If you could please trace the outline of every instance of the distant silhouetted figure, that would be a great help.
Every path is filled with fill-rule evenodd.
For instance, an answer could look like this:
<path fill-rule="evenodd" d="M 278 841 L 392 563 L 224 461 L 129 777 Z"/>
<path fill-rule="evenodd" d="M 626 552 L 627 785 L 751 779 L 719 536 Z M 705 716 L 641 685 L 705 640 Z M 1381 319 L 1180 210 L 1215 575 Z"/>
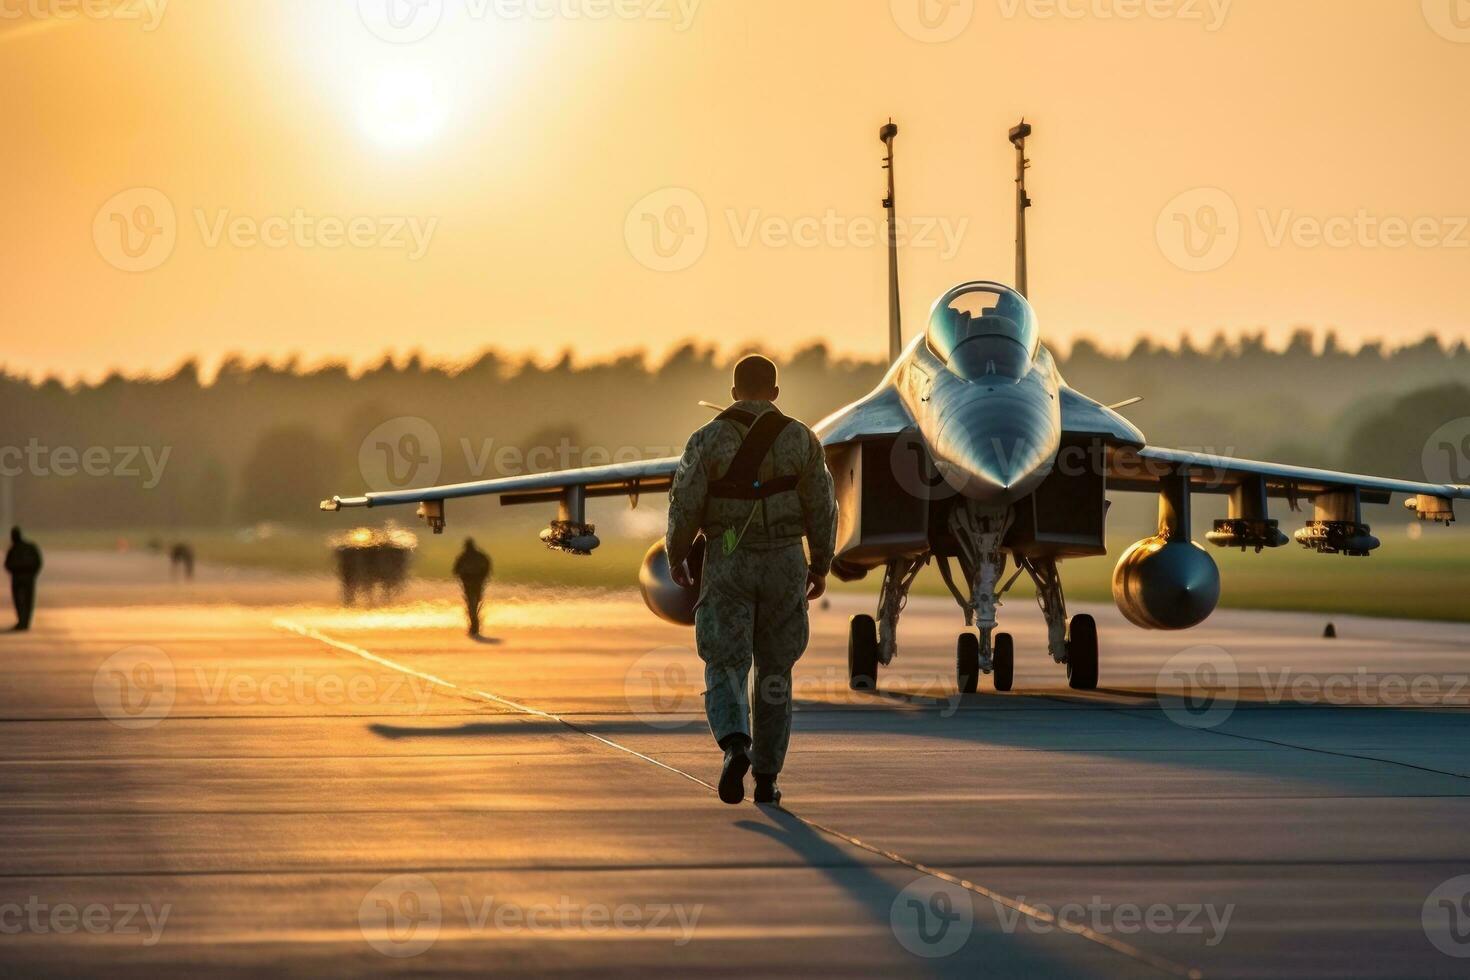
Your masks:
<path fill-rule="evenodd" d="M 480 616 L 485 587 L 492 573 L 493 565 L 489 556 L 477 548 L 472 538 L 466 538 L 464 549 L 457 558 L 453 566 L 453 574 L 459 579 L 463 589 L 469 622 L 468 633 L 472 636 L 480 636 Z"/>
<path fill-rule="evenodd" d="M 20 527 L 13 527 L 11 531 L 11 545 L 5 558 L 5 569 L 11 576 L 11 590 L 18 621 L 14 629 L 18 631 L 29 630 L 35 602 L 36 580 L 42 568 L 42 559 L 40 551 L 36 545 L 23 539 Z"/>
<path fill-rule="evenodd" d="M 194 576 L 195 555 L 191 546 L 181 542 L 173 545 L 170 551 L 170 561 L 171 577 L 176 577 L 181 571 L 186 579 L 191 580 Z"/>

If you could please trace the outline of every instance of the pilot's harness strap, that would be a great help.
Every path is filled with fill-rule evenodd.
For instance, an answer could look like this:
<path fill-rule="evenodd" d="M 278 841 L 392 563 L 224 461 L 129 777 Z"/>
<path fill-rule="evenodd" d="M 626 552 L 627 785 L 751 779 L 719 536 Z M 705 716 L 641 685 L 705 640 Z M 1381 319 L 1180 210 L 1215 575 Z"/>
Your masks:
<path fill-rule="evenodd" d="M 757 417 L 749 411 L 732 406 L 726 409 L 717 416 L 716 421 L 732 421 L 747 429 L 751 427 Z"/>
<path fill-rule="evenodd" d="M 742 409 L 732 408 L 719 415 L 720 420 L 730 421 L 749 427 L 745 436 L 724 476 L 710 483 L 708 496 L 725 499 L 764 500 L 777 494 L 796 490 L 799 478 L 797 474 L 779 476 L 763 483 L 759 480 L 759 468 L 781 434 L 793 420 L 774 409 L 757 417 Z"/>
<path fill-rule="evenodd" d="M 765 501 L 776 494 L 793 491 L 797 488 L 798 476 L 794 474 L 778 477 L 762 483 L 759 478 L 759 468 L 780 435 L 793 420 L 774 409 L 758 417 L 745 410 L 732 407 L 721 414 L 718 419 L 733 422 L 748 429 L 723 478 L 711 482 L 708 493 L 711 498 L 752 500 L 752 508 L 738 534 L 732 526 L 725 529 L 722 536 L 722 549 L 727 556 L 736 552 L 758 509 L 763 509 Z"/>

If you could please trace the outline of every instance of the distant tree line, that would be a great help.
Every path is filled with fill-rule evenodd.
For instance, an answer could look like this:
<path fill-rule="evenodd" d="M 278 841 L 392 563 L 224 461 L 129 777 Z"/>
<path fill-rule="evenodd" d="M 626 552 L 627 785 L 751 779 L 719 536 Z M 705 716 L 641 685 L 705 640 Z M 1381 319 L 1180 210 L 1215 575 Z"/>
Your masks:
<path fill-rule="evenodd" d="M 0 376 L 0 467 L 18 520 L 45 527 L 234 526 L 265 520 L 307 522 L 322 495 L 361 490 L 376 453 L 404 450 L 447 482 L 679 451 L 689 432 L 711 416 L 698 402 L 728 400 L 730 358 L 704 346 L 684 345 L 657 363 L 640 354 L 575 365 L 569 355 L 547 366 L 489 351 L 467 365 L 433 364 L 415 356 L 353 374 L 340 364 L 313 368 L 229 358 L 207 385 L 192 361 L 163 378 L 110 376 L 96 385 Z M 1392 350 L 1373 343 L 1351 352 L 1302 330 L 1284 349 L 1273 349 L 1257 334 L 1200 348 L 1141 343 L 1122 355 L 1081 340 L 1060 363 L 1069 384 L 1105 403 L 1145 396 L 1126 412 L 1155 443 L 1422 479 L 1421 452 L 1431 432 L 1452 419 L 1470 415 L 1470 352 L 1463 343 L 1447 348 L 1432 339 Z M 879 360 L 836 356 L 824 346 L 811 346 L 783 360 L 782 404 L 785 411 L 812 422 L 877 385 L 887 365 Z"/>

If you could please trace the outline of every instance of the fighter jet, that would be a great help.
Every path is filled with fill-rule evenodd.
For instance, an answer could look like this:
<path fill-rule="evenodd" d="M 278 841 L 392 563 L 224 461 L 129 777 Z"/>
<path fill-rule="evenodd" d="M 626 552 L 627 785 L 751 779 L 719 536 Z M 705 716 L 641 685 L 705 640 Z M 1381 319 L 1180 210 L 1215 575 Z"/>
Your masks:
<path fill-rule="evenodd" d="M 1214 611 L 1221 591 L 1216 562 L 1192 539 L 1191 498 L 1198 493 L 1228 495 L 1228 514 L 1204 536 L 1211 545 L 1260 551 L 1289 544 L 1268 504 L 1283 498 L 1293 512 L 1309 501 L 1312 515 L 1293 536 L 1300 545 L 1319 552 L 1364 557 L 1380 545 L 1361 516 L 1363 504 L 1386 504 L 1398 493 L 1422 522 L 1453 523 L 1453 500 L 1470 498 L 1470 486 L 1411 482 L 1176 450 L 1150 445 L 1141 431 L 1118 412 L 1069 387 L 1057 369 L 1026 296 L 1027 139 L 1033 131 L 1024 121 L 1008 134 L 1016 152 L 1016 287 L 985 280 L 961 282 L 934 301 L 925 331 L 902 345 L 899 313 L 893 156 L 898 127 L 890 122 L 880 132 L 888 175 L 890 369 L 871 394 L 835 412 L 816 425 L 838 493 L 839 521 L 835 575 L 849 581 L 882 571 L 875 615 L 854 615 L 849 628 L 849 683 L 854 690 L 874 690 L 880 670 L 896 657 L 898 620 L 918 571 L 933 561 L 965 617 L 955 656 L 958 689 L 972 694 L 985 674 L 1001 692 L 1012 688 L 1015 652 L 1011 634 L 996 631 L 999 600 L 1024 572 L 1033 582 L 1048 629 L 1048 653 L 1078 690 L 1095 689 L 1099 674 L 1098 632 L 1091 615 L 1068 615 L 1060 570 L 1063 560 L 1104 555 L 1108 493 L 1141 492 L 1159 496 L 1158 532 L 1125 550 L 1113 574 L 1113 598 L 1125 618 L 1144 629 L 1178 630 L 1198 625 Z M 600 543 L 585 514 L 588 498 L 667 492 L 679 460 L 673 457 L 428 488 L 371 493 L 322 501 L 322 510 L 414 504 L 436 534 L 445 527 L 446 501 L 494 494 L 505 504 L 557 503 L 558 515 L 540 537 L 550 548 L 587 555 Z M 661 541 L 646 554 L 638 580 L 650 611 L 671 622 L 692 624 L 695 596 L 672 581 Z"/>

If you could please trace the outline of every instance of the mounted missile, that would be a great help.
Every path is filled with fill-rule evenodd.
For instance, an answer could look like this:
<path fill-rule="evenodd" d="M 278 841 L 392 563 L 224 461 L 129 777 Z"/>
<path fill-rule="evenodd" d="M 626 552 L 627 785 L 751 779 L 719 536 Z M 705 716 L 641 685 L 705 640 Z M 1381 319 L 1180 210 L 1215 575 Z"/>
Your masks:
<path fill-rule="evenodd" d="M 1287 544 L 1289 539 L 1280 531 L 1278 521 L 1269 517 L 1267 484 L 1263 476 L 1250 476 L 1243 480 L 1230 491 L 1227 518 L 1215 521 L 1213 530 L 1206 534 L 1206 540 L 1216 547 L 1239 547 L 1242 551 L 1252 547 L 1257 554 L 1266 548 L 1276 548 Z"/>

